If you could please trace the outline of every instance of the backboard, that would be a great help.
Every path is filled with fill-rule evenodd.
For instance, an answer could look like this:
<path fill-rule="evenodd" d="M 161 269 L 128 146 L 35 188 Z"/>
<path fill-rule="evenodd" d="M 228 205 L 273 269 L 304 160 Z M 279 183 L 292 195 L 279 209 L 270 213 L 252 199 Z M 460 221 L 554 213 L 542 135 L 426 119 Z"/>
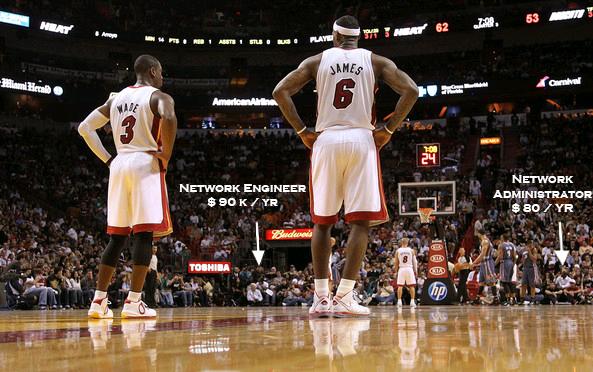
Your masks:
<path fill-rule="evenodd" d="M 431 208 L 435 211 L 431 215 L 448 215 L 455 214 L 456 198 L 456 192 L 455 181 L 438 181 L 436 182 L 421 182 L 399 183 L 398 188 L 399 215 L 406 216 L 418 216 L 418 212 L 419 208 Z"/>

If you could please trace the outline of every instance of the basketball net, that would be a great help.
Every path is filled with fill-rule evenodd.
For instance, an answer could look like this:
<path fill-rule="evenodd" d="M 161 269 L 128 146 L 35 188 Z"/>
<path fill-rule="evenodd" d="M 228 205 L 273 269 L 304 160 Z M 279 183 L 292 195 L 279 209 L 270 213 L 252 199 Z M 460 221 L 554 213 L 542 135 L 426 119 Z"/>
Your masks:
<path fill-rule="evenodd" d="M 431 208 L 419 208 L 418 211 L 420 218 L 420 222 L 423 224 L 427 224 L 431 222 L 431 221 L 435 218 L 431 216 L 435 209 Z"/>

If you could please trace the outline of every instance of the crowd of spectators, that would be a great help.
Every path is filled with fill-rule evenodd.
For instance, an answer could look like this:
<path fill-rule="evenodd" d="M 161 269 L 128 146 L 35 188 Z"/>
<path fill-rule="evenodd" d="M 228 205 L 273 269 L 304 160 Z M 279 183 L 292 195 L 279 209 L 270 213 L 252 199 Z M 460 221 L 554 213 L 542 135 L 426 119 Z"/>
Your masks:
<path fill-rule="evenodd" d="M 307 194 L 273 195 L 282 202 L 278 208 L 210 208 L 202 195 L 179 192 L 178 185 L 186 183 L 271 184 L 307 184 L 307 152 L 294 134 L 280 132 L 230 133 L 197 131 L 178 138 L 175 160 L 171 162 L 168 177 L 175 234 L 159 241 L 156 301 L 162 306 L 256 305 L 267 306 L 297 306 L 310 303 L 313 289 L 312 265 L 297 269 L 293 264 L 283 268 L 255 266 L 250 255 L 254 222 L 258 219 L 263 227 L 306 227 L 311 225 Z M 32 299 L 39 308 L 77 308 L 87 306 L 92 296 L 100 255 L 105 243 L 105 194 L 108 170 L 88 151 L 74 130 L 10 129 L 0 137 L 0 274 L 12 299 Z M 517 133 L 526 149 L 518 162 L 521 169 L 503 170 L 495 161 L 470 176 L 454 171 L 435 170 L 414 172 L 413 144 L 419 140 L 440 140 L 444 154 L 463 162 L 465 149 L 463 139 L 470 129 L 436 126 L 428 131 L 405 130 L 381 152 L 384 182 L 390 215 L 397 216 L 397 182 L 417 180 L 456 180 L 458 193 L 457 214 L 441 219 L 452 260 L 473 222 L 485 229 L 496 245 L 502 234 L 508 233 L 520 252 L 527 240 L 534 240 L 538 246 L 537 267 L 543 279 L 537 291 L 536 301 L 586 303 L 590 301 L 593 285 L 591 218 L 593 212 L 590 200 L 573 201 L 575 213 L 514 213 L 509 210 L 509 200 L 492 199 L 491 190 L 508 188 L 511 173 L 574 175 L 573 189 L 585 188 L 591 184 L 591 156 L 588 152 L 590 116 L 581 115 L 576 117 L 545 118 L 520 127 Z M 429 231 L 421 226 L 417 218 L 394 217 L 391 223 L 372 229 L 356 292 L 363 303 L 392 304 L 394 297 L 394 252 L 401 237 L 408 237 L 419 258 L 418 289 L 421 293 L 426 274 Z M 194 277 L 185 274 L 190 257 L 233 262 L 233 272 L 229 275 Z M 350 227 L 341 219 L 331 231 L 337 242 L 332 249 L 331 263 L 333 282 L 338 283 L 345 258 L 345 245 Z M 124 251 L 108 292 L 111 300 L 117 306 L 129 291 L 130 255 Z M 565 247 L 571 251 L 564 267 L 553 252 L 558 248 L 557 227 L 559 220 L 565 224 Z M 519 285 L 522 274 L 522 263 L 519 259 L 516 278 Z M 486 195 L 479 184 L 494 184 Z M 470 246 L 468 258 L 477 257 L 477 251 Z"/>

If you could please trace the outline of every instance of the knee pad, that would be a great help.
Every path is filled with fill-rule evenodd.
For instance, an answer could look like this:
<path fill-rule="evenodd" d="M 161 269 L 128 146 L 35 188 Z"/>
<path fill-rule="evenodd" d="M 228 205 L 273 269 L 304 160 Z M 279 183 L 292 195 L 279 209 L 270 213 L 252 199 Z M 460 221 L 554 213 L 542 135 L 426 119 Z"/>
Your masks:
<path fill-rule="evenodd" d="M 128 237 L 120 235 L 111 235 L 109 242 L 106 247 L 102 255 L 101 264 L 112 267 L 116 267 L 120 256 L 123 249 L 127 241 Z"/>
<path fill-rule="evenodd" d="M 134 234 L 134 241 L 132 247 L 132 256 L 134 265 L 149 266 L 152 256 L 152 244 L 153 232 L 142 232 Z"/>

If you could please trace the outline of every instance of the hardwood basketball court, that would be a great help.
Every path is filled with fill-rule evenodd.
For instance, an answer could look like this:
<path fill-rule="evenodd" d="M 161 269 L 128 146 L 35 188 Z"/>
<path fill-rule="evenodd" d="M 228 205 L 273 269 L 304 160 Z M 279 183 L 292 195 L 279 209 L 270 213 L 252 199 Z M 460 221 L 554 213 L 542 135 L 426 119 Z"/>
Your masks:
<path fill-rule="evenodd" d="M 309 320 L 306 308 L 220 308 L 160 309 L 156 320 L 122 320 L 116 317 L 112 320 L 88 320 L 85 311 L 16 311 L 0 313 L 0 371 L 237 371 L 397 371 L 401 370 L 430 371 L 590 371 L 593 367 L 593 319 L 590 306 L 560 306 L 482 307 L 421 307 L 416 310 L 385 307 L 373 308 L 369 319 L 325 319 Z"/>

